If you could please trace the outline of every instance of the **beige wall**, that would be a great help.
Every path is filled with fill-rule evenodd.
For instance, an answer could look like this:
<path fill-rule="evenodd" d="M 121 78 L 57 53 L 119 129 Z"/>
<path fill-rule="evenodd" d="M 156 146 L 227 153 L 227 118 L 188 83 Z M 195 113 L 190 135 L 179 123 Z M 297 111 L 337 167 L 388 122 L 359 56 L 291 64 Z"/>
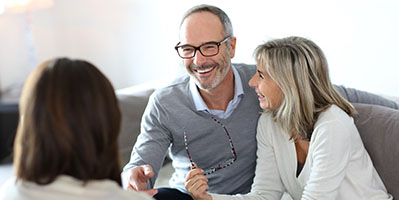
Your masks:
<path fill-rule="evenodd" d="M 86 59 L 98 66 L 111 80 L 116 89 L 163 78 L 163 76 L 174 73 L 180 62 L 172 47 L 178 42 L 176 32 L 178 25 L 178 19 L 172 21 L 175 27 L 171 28 L 167 26 L 170 20 L 162 16 L 166 13 L 160 10 L 163 4 L 154 5 L 146 1 L 116 0 L 111 1 L 103 0 L 55 0 L 54 7 L 33 12 L 29 15 L 6 13 L 0 16 L 0 86 L 3 90 L 10 87 L 16 88 L 20 87 L 33 67 L 44 60 L 55 57 L 63 56 Z M 34 51 L 29 50 L 29 41 L 26 36 L 28 19 L 30 20 Z M 33 53 L 37 64 L 32 64 L 31 54 Z M 175 63 L 172 67 L 170 62 Z"/>
<path fill-rule="evenodd" d="M 226 11 L 231 17 L 237 38 L 237 48 L 236 57 L 233 62 L 253 63 L 252 56 L 253 49 L 261 42 L 271 38 L 293 35 L 305 36 L 312 39 L 324 49 L 330 64 L 331 74 L 334 83 L 341 84 L 376 93 L 399 96 L 397 75 L 399 71 L 397 60 L 399 41 L 399 25 L 398 3 L 393 0 L 348 1 L 344 0 L 329 1 L 321 3 L 315 0 L 302 1 L 290 0 L 281 1 L 269 0 L 249 0 L 245 1 L 219 0 L 198 1 L 194 0 L 111 0 L 55 0 L 55 5 L 51 8 L 36 11 L 30 14 L 33 43 L 36 51 L 35 59 L 39 62 L 53 57 L 62 56 L 87 59 L 96 65 L 109 77 L 117 89 L 150 81 L 173 77 L 175 74 L 184 72 L 173 47 L 178 41 L 178 27 L 180 18 L 186 9 L 201 2 L 217 5 Z M 26 37 L 26 15 L 6 13 L 0 16 L 0 85 L 1 89 L 12 86 L 19 87 L 24 81 L 32 66 L 32 60 Z"/>

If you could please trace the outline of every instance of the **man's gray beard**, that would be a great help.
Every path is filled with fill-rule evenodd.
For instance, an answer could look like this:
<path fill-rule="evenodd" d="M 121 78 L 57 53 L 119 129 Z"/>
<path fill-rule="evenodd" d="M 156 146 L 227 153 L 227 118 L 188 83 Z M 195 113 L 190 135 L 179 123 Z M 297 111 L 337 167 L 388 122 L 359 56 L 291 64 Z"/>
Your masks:
<path fill-rule="evenodd" d="M 189 74 L 194 81 L 197 86 L 198 87 L 203 90 L 210 90 L 216 88 L 225 78 L 230 69 L 228 67 L 221 73 L 223 74 L 218 74 L 218 75 L 215 80 L 214 80 L 210 86 L 206 87 L 202 86 L 196 77 L 192 74 L 191 73 Z M 231 63 L 230 66 L 231 68 Z"/>

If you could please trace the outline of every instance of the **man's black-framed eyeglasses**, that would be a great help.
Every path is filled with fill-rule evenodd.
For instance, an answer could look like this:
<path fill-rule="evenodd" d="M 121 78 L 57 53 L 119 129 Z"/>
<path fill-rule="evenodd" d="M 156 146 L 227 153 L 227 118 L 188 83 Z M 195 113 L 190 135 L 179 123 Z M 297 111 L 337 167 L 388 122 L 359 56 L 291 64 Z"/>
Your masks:
<path fill-rule="evenodd" d="M 190 45 L 186 44 L 184 45 L 180 45 L 180 41 L 175 47 L 175 48 L 178 54 L 181 58 L 186 59 L 193 58 L 196 54 L 197 50 L 205 57 L 209 57 L 217 55 L 219 52 L 219 46 L 229 40 L 233 36 L 229 36 L 220 41 L 221 42 L 210 41 L 212 42 L 207 42 L 197 47 Z"/>
<path fill-rule="evenodd" d="M 232 157 L 226 161 L 220 163 L 214 167 L 212 167 L 208 169 L 204 169 L 204 175 L 208 175 L 213 173 L 221 169 L 223 169 L 231 165 L 236 161 L 237 157 L 235 149 L 233 145 L 233 143 L 229 133 L 223 123 L 222 123 L 214 117 L 212 117 L 212 120 L 219 124 L 224 130 L 224 131 L 226 134 L 230 144 L 231 149 Z M 187 135 L 185 129 L 184 131 L 184 143 L 187 154 L 193 169 L 195 169 L 194 163 L 189 152 L 188 148 Z"/>

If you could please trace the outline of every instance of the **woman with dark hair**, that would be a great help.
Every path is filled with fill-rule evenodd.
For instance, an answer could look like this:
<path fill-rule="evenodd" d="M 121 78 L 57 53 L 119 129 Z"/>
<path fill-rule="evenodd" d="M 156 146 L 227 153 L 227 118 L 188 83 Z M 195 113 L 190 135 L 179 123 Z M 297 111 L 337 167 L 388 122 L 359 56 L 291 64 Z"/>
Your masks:
<path fill-rule="evenodd" d="M 313 41 L 299 37 L 288 37 L 267 42 L 259 46 L 255 51 L 255 56 L 257 63 L 257 72 L 248 83 L 258 94 L 259 105 L 265 111 L 261 116 L 258 122 L 257 133 L 257 166 L 250 194 L 230 196 L 205 193 L 208 188 L 207 179 L 202 173 L 202 169 L 192 169 L 186 177 L 186 188 L 195 199 L 280 199 L 285 191 L 294 199 L 337 199 L 344 200 L 383 199 L 393 199 L 388 193 L 371 160 L 363 144 L 353 119 L 357 112 L 353 106 L 339 94 L 330 81 L 327 62 L 323 52 Z"/>
<path fill-rule="evenodd" d="M 1 190 L 0 199 L 69 199 L 127 199 L 134 200 L 152 198 L 144 194 L 131 191 L 124 191 L 121 187 L 121 169 L 118 151 L 118 139 L 121 121 L 121 116 L 114 90 L 109 80 L 94 66 L 86 61 L 62 58 L 45 62 L 36 68 L 25 84 L 20 101 L 20 118 L 14 148 L 14 169 L 16 173 L 16 178 L 10 179 Z"/>

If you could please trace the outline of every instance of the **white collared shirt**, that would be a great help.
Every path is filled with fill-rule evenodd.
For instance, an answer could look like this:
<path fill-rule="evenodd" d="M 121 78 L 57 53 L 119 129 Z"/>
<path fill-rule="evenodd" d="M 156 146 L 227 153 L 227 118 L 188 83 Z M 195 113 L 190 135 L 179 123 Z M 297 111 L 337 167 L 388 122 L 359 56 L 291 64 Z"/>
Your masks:
<path fill-rule="evenodd" d="M 233 65 L 232 68 L 234 76 L 234 97 L 229 103 L 225 111 L 221 110 L 209 109 L 201 96 L 199 92 L 196 84 L 192 77 L 190 77 L 190 85 L 189 85 L 193 100 L 197 111 L 200 111 L 208 113 L 216 116 L 220 118 L 225 119 L 229 117 L 233 112 L 238 105 L 244 93 L 243 91 L 243 87 L 241 79 L 239 74 L 237 70 Z"/>

